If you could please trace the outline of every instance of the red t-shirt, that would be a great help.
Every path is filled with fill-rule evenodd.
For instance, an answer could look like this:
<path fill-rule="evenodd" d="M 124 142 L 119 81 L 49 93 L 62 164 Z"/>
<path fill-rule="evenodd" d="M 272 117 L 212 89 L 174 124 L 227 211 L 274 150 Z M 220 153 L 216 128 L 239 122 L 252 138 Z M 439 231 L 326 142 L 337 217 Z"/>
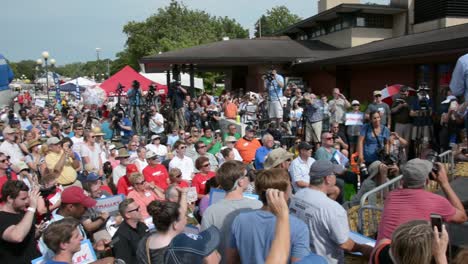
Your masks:
<path fill-rule="evenodd" d="M 147 182 L 152 182 L 157 186 L 163 189 L 164 190 L 166 190 L 168 186 L 168 174 L 167 170 L 163 165 L 159 164 L 158 164 L 154 167 L 150 166 L 146 166 L 143 170 L 142 172 Z"/>
<path fill-rule="evenodd" d="M 117 186 L 117 194 L 122 194 L 126 196 L 127 196 L 129 192 L 133 190 L 133 188 L 130 183 L 126 175 L 123 175 L 119 180 Z"/>
<path fill-rule="evenodd" d="M 8 180 L 7 176 L 5 175 L 1 175 L 0 178 L 0 199 L 1 197 L 1 191 L 3 187 L 3 186 Z M 16 180 L 18 179 L 16 173 L 12 171 L 11 174 L 11 178 L 12 180 Z"/>
<path fill-rule="evenodd" d="M 200 173 L 195 174 L 193 179 L 192 180 L 192 186 L 196 187 L 197 193 L 203 195 L 205 195 L 205 189 L 206 181 L 210 179 L 216 175 L 215 172 L 214 172 L 211 171 L 206 174 L 207 175 Z"/>
<path fill-rule="evenodd" d="M 395 229 L 402 224 L 414 220 L 430 220 L 430 214 L 433 213 L 441 215 L 444 221 L 449 222 L 456 212 L 456 210 L 447 199 L 439 195 L 428 192 L 422 189 L 401 189 L 390 192 L 385 201 L 384 208 L 379 226 L 378 237 L 378 241 L 384 238 L 391 239 L 392 234 Z"/>
<path fill-rule="evenodd" d="M 112 190 L 111 189 L 108 185 L 101 185 L 100 189 L 107 192 L 111 194 L 113 194 Z"/>

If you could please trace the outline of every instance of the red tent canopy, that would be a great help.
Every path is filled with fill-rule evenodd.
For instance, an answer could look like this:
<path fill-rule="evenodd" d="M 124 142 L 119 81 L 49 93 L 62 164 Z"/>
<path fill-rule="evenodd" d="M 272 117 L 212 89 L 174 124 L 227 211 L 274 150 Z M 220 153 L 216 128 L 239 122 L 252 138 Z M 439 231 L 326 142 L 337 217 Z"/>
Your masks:
<path fill-rule="evenodd" d="M 162 84 L 156 83 L 148 79 L 137 72 L 129 66 L 125 66 L 123 69 L 118 72 L 102 83 L 101 83 L 100 87 L 105 91 L 108 96 L 116 96 L 116 89 L 118 84 L 125 86 L 124 90 L 125 94 L 132 86 L 133 80 L 139 81 L 141 90 L 144 92 L 148 91 L 149 85 L 154 84 L 158 93 L 161 95 L 166 95 L 168 91 L 167 86 Z"/>

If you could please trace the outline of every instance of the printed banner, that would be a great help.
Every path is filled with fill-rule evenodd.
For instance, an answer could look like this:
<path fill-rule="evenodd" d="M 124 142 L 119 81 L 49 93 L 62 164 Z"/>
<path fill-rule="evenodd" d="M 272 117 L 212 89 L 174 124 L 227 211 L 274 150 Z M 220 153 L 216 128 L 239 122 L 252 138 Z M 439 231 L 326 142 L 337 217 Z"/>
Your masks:
<path fill-rule="evenodd" d="M 351 125 L 363 125 L 363 115 L 359 113 L 346 113 L 345 120 L 346 120 L 345 123 L 346 126 Z"/>
<path fill-rule="evenodd" d="M 35 99 L 35 106 L 39 106 L 38 107 L 44 108 L 46 104 L 45 100 L 37 99 Z"/>
<path fill-rule="evenodd" d="M 113 196 L 99 199 L 96 199 L 97 202 L 95 206 L 93 207 L 96 211 L 101 212 L 107 212 L 111 215 L 116 215 L 118 212 L 118 208 L 120 203 L 125 199 L 124 195 L 117 195 Z"/>

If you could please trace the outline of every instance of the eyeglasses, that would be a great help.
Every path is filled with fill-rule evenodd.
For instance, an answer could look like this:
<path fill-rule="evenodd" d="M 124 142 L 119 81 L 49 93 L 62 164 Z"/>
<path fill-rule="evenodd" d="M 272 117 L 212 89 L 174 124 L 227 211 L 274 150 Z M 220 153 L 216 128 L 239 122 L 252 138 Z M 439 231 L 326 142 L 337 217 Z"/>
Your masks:
<path fill-rule="evenodd" d="M 324 139 L 328 140 L 332 140 L 334 138 L 332 137 L 328 137 Z"/>
<path fill-rule="evenodd" d="M 137 185 L 141 185 L 145 183 L 146 181 L 147 180 L 143 180 L 143 181 L 135 183 Z"/>
<path fill-rule="evenodd" d="M 181 149 L 179 150 L 184 149 L 186 148 L 186 146 L 183 146 L 178 148 Z"/>
<path fill-rule="evenodd" d="M 208 162 L 207 164 L 203 164 L 202 167 L 209 167 L 210 165 Z"/>
<path fill-rule="evenodd" d="M 0 163 L 4 163 L 8 161 L 9 161 L 9 157 L 5 158 L 7 159 L 0 160 Z"/>
<path fill-rule="evenodd" d="M 138 206 L 138 207 L 132 210 L 130 210 L 126 213 L 137 212 L 140 210 L 140 206 Z"/>
<path fill-rule="evenodd" d="M 208 146 L 204 145 L 203 146 L 199 146 L 199 148 L 206 148 Z"/>
<path fill-rule="evenodd" d="M 182 174 L 178 174 L 178 175 L 174 177 L 178 178 L 181 178 L 182 176 Z"/>
<path fill-rule="evenodd" d="M 381 95 L 374 95 L 374 97 L 381 97 Z"/>

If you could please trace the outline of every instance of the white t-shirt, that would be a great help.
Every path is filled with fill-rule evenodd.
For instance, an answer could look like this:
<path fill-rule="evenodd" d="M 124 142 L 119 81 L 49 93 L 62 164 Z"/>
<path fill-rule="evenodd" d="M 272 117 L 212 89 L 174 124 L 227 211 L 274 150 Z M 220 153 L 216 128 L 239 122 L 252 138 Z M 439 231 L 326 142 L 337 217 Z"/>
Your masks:
<path fill-rule="evenodd" d="M 72 150 L 77 153 L 81 155 L 81 148 L 84 143 L 84 138 L 82 137 L 78 138 L 74 136 L 69 139 L 71 139 L 73 143 Z"/>
<path fill-rule="evenodd" d="M 158 134 L 159 134 L 164 132 L 164 118 L 160 113 L 156 113 L 156 114 L 152 116 L 149 122 L 149 127 L 151 132 Z M 156 122 L 161 122 L 161 125 L 157 125 Z"/>
<path fill-rule="evenodd" d="M 184 158 L 182 159 L 177 156 L 173 156 L 175 157 L 170 161 L 169 165 L 169 169 L 176 168 L 180 169 L 182 173 L 182 179 L 187 181 L 191 181 L 193 176 L 194 170 L 195 170 L 192 159 L 186 156 L 182 157 Z"/>
<path fill-rule="evenodd" d="M 143 169 L 147 166 L 148 166 L 148 164 L 145 158 L 143 161 L 138 158 L 134 161 L 134 163 L 137 167 L 140 173 L 142 173 Z"/>
<path fill-rule="evenodd" d="M 94 145 L 94 150 L 91 150 L 88 145 L 84 143 L 81 147 L 81 156 L 82 158 L 87 157 L 89 157 L 89 162 L 93 167 L 94 168 L 98 170 L 101 169 L 100 159 L 101 151 L 100 146 L 97 144 Z M 85 164 L 84 159 L 83 160 L 83 164 Z"/>
<path fill-rule="evenodd" d="M 0 146 L 0 152 L 4 153 L 5 155 L 10 156 L 10 159 L 11 163 L 15 165 L 16 164 L 23 161 L 24 157 L 24 155 L 21 150 L 18 144 L 14 143 L 9 143 L 8 141 L 4 141 Z"/>
<path fill-rule="evenodd" d="M 166 156 L 168 152 L 167 147 L 165 145 L 161 145 L 161 144 L 157 146 L 154 144 L 148 144 L 144 147 L 148 150 L 150 150 L 157 154 L 159 156 Z"/>

